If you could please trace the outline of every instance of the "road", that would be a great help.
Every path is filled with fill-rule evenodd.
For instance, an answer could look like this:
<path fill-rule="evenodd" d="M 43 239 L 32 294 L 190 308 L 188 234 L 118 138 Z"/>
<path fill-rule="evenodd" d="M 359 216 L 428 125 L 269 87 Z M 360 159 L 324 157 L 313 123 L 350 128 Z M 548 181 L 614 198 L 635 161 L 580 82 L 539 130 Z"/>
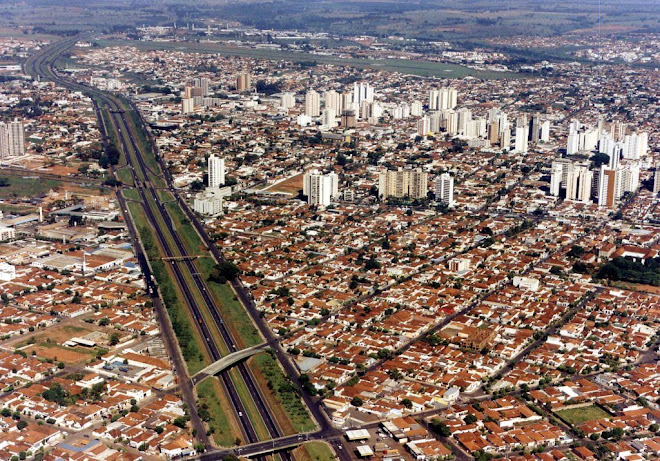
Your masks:
<path fill-rule="evenodd" d="M 110 110 L 110 122 L 118 135 L 120 146 L 130 167 L 148 222 L 155 233 L 166 257 L 187 256 L 187 251 L 158 195 L 156 188 L 151 183 L 151 176 L 157 174 L 145 163 L 144 154 L 137 146 L 134 135 L 136 128 L 127 116 L 121 102 L 115 97 L 89 87 L 61 78 L 52 68 L 53 64 L 61 54 L 74 45 L 80 36 L 59 41 L 42 50 L 25 63 L 24 70 L 35 77 L 51 80 L 64 87 L 89 94 L 95 102 L 107 106 Z M 171 354 L 183 397 L 189 408 L 192 425 L 199 440 L 210 447 L 210 441 L 196 411 L 196 400 L 184 361 L 173 333 L 165 307 L 157 296 L 158 291 L 143 249 L 140 244 L 134 223 L 129 213 L 125 198 L 121 192 L 117 190 L 117 198 L 123 212 L 132 238 L 136 244 L 136 255 L 141 266 L 147 282 L 147 291 L 153 296 L 166 346 Z M 181 261 L 169 261 L 176 281 L 194 318 L 200 320 L 196 325 L 205 341 L 205 347 L 214 361 L 221 357 L 220 351 L 213 339 L 208 325 L 202 321 L 202 307 L 206 307 L 210 312 L 216 326 L 220 332 L 227 348 L 231 351 L 238 348 L 229 333 L 197 269 L 188 257 Z M 271 437 L 278 437 L 282 435 L 250 371 L 244 363 L 238 366 L 242 378 Z M 258 436 L 248 417 L 235 386 L 228 374 L 223 373 L 221 379 L 232 403 L 234 412 L 243 429 L 247 442 L 258 442 Z M 284 453 L 281 458 L 290 459 L 289 453 Z M 97 105 L 97 116 L 102 126 L 100 114 Z M 201 297 L 205 306 L 197 305 Z M 193 287 L 188 282 L 191 278 L 195 282 Z M 169 243 L 174 242 L 174 249 Z"/>

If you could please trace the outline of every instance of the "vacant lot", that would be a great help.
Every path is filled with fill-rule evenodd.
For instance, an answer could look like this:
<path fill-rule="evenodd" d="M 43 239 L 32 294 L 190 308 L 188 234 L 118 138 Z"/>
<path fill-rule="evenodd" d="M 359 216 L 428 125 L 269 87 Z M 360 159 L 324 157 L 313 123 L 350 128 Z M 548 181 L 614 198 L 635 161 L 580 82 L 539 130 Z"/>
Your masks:
<path fill-rule="evenodd" d="M 283 181 L 264 189 L 264 191 L 290 194 L 294 196 L 298 194 L 299 190 L 303 190 L 303 174 L 298 174 L 300 175 L 293 176 Z"/>
<path fill-rule="evenodd" d="M 582 424 L 586 422 L 610 417 L 610 415 L 595 405 L 585 407 L 566 410 L 557 411 L 556 414 L 568 422 L 575 426 Z"/>

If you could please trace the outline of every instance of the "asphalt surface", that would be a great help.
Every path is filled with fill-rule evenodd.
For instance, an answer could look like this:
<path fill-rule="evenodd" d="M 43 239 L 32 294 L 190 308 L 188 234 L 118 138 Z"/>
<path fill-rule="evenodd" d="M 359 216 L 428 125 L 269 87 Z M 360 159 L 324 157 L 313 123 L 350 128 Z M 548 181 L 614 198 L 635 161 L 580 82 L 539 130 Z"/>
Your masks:
<path fill-rule="evenodd" d="M 63 79 L 53 71 L 52 65 L 62 53 L 75 44 L 79 37 L 62 40 L 42 50 L 25 63 L 24 70 L 36 77 L 51 80 L 67 88 L 92 94 L 94 100 L 106 104 L 111 110 L 111 119 L 130 167 L 148 219 L 168 257 L 188 254 L 155 190 L 148 177 L 157 174 L 147 166 L 133 136 L 133 131 L 119 103 L 112 97 L 98 90 Z M 192 426 L 196 431 L 198 439 L 207 446 L 211 446 L 204 427 L 196 412 L 195 395 L 174 335 L 165 309 L 157 295 L 157 289 L 146 258 L 140 245 L 135 227 L 127 210 L 126 201 L 121 193 L 116 193 L 132 238 L 135 243 L 136 255 L 145 275 L 148 292 L 153 296 L 163 332 L 163 339 L 173 359 L 175 369 L 178 373 L 180 389 L 190 410 Z M 218 360 L 222 355 L 213 340 L 208 327 L 202 320 L 201 311 L 190 291 L 184 276 L 186 270 L 193 280 L 230 352 L 237 348 L 207 290 L 204 282 L 190 259 L 180 261 L 171 261 L 173 272 L 190 308 L 205 341 L 205 346 L 214 360 Z M 280 438 L 281 434 L 250 371 L 244 363 L 237 367 L 272 438 Z M 242 427 L 248 442 L 257 442 L 258 438 L 243 406 L 233 383 L 227 374 L 223 372 L 221 379 L 233 405 L 235 414 Z M 165 230 L 175 243 L 178 255 L 170 248 L 165 233 L 159 224 L 156 212 L 165 224 Z M 282 459 L 290 459 L 289 453 L 281 453 Z M 149 195 L 156 206 L 150 206 Z M 102 120 L 97 107 L 97 116 Z"/>

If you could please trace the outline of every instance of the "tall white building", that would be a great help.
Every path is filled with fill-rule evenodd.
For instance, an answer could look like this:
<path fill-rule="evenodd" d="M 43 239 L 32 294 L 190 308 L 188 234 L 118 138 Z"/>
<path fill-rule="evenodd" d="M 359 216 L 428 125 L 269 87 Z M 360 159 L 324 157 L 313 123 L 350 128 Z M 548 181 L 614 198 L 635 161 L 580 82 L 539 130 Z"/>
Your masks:
<path fill-rule="evenodd" d="M 335 114 L 341 114 L 343 107 L 341 94 L 338 93 L 334 90 L 329 90 L 324 93 L 325 107 L 327 109 L 333 109 Z"/>
<path fill-rule="evenodd" d="M 25 135 L 23 121 L 15 120 L 7 123 L 0 123 L 0 158 L 21 156 L 26 154 L 25 141 Z"/>
<path fill-rule="evenodd" d="M 366 82 L 354 83 L 353 98 L 353 103 L 359 108 L 362 102 L 366 101 L 370 103 L 374 101 L 374 89 Z"/>
<path fill-rule="evenodd" d="M 448 173 L 444 173 L 436 178 L 435 185 L 435 194 L 436 200 L 448 205 L 451 208 L 454 204 L 453 194 L 454 184 L 454 178 Z"/>
<path fill-rule="evenodd" d="M 632 133 L 634 134 L 624 136 L 623 147 L 623 158 L 636 160 L 646 155 L 648 148 L 648 133 Z"/>
<path fill-rule="evenodd" d="M 514 150 L 518 153 L 528 153 L 528 135 L 529 129 L 527 125 L 522 126 L 516 126 L 515 145 Z"/>
<path fill-rule="evenodd" d="M 334 198 L 338 197 L 338 175 L 334 172 L 326 174 L 322 174 L 317 170 L 313 170 L 303 175 L 303 194 L 307 196 L 308 200 L 308 204 L 318 206 L 328 206 Z"/>
<path fill-rule="evenodd" d="M 550 139 L 550 121 L 546 120 L 541 125 L 541 129 L 540 138 L 541 142 L 547 143 Z"/>
<path fill-rule="evenodd" d="M 296 103 L 294 94 L 290 92 L 286 92 L 281 94 L 280 99 L 280 107 L 287 109 L 293 108 L 294 107 Z"/>
<path fill-rule="evenodd" d="M 430 90 L 429 95 L 429 110 L 439 110 L 454 109 L 457 104 L 457 90 L 451 87 L 445 87 L 447 88 L 436 89 Z"/>
<path fill-rule="evenodd" d="M 586 203 L 590 201 L 593 176 L 593 172 L 584 166 L 577 166 L 570 169 L 567 175 L 566 186 L 566 199 Z"/>
<path fill-rule="evenodd" d="M 225 183 L 225 163 L 224 158 L 220 158 L 215 156 L 215 154 L 211 154 L 208 159 L 208 186 L 211 188 L 217 188 Z"/>
<path fill-rule="evenodd" d="M 335 110 L 332 108 L 325 108 L 322 113 L 322 124 L 327 127 L 332 128 L 336 127 L 338 123 L 337 122 Z"/>
<path fill-rule="evenodd" d="M 306 93 L 305 100 L 305 115 L 312 117 L 318 117 L 320 114 L 320 96 L 315 90 L 311 90 Z"/>
<path fill-rule="evenodd" d="M 413 101 L 413 102 L 410 107 L 410 115 L 415 116 L 421 116 L 423 112 L 423 106 L 421 102 L 419 101 Z"/>
<path fill-rule="evenodd" d="M 660 167 L 656 166 L 654 173 L 653 190 L 653 194 L 657 196 L 658 192 L 660 192 Z"/>
<path fill-rule="evenodd" d="M 425 136 L 429 134 L 431 130 L 430 125 L 430 120 L 426 115 L 417 121 L 417 134 L 421 136 Z"/>

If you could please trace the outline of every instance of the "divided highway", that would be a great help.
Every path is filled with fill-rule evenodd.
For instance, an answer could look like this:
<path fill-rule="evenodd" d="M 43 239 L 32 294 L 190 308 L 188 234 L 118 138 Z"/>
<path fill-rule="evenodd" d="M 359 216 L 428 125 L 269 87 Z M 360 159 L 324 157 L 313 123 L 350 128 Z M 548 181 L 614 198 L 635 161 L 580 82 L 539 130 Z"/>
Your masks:
<path fill-rule="evenodd" d="M 115 97 L 90 87 L 60 77 L 52 68 L 59 56 L 76 43 L 79 37 L 62 40 L 42 50 L 25 63 L 24 70 L 36 78 L 48 79 L 72 90 L 84 92 L 91 95 L 96 103 L 104 105 L 109 109 L 111 123 L 118 136 L 121 149 L 131 170 L 146 218 L 155 234 L 165 257 L 187 256 L 188 252 L 175 228 L 167 211 L 161 202 L 157 190 L 151 182 L 151 176 L 163 174 L 153 171 L 145 162 L 144 153 L 140 151 L 134 138 L 136 131 L 140 129 L 124 111 L 125 105 Z M 227 349 L 232 352 L 237 350 L 237 346 L 225 324 L 207 288 L 205 281 L 190 258 L 170 260 L 172 272 L 183 296 L 183 300 L 196 321 L 195 325 L 204 341 L 204 346 L 214 362 L 221 358 L 221 353 L 202 314 L 203 309 L 207 310 Z M 252 373 L 245 363 L 241 363 L 237 367 L 270 436 L 275 439 L 282 437 L 282 433 L 270 411 Z M 168 350 L 177 352 L 173 355 L 174 364 L 181 378 L 181 390 L 190 411 L 192 424 L 200 441 L 209 447 L 209 440 L 197 414 L 194 393 L 185 366 L 175 344 L 168 344 Z M 257 434 L 240 399 L 234 383 L 227 373 L 222 373 L 220 377 L 248 443 L 260 442 Z M 147 290 L 154 297 L 157 293 L 147 260 L 140 246 L 136 245 L 137 256 L 147 281 Z M 175 341 L 165 310 L 160 306 L 160 320 L 166 342 Z M 134 238 L 136 230 L 127 212 L 127 206 L 123 194 L 119 190 L 117 195 Z M 285 451 L 279 455 L 284 459 L 291 459 L 291 454 Z M 104 124 L 99 116 L 99 126 Z"/>

